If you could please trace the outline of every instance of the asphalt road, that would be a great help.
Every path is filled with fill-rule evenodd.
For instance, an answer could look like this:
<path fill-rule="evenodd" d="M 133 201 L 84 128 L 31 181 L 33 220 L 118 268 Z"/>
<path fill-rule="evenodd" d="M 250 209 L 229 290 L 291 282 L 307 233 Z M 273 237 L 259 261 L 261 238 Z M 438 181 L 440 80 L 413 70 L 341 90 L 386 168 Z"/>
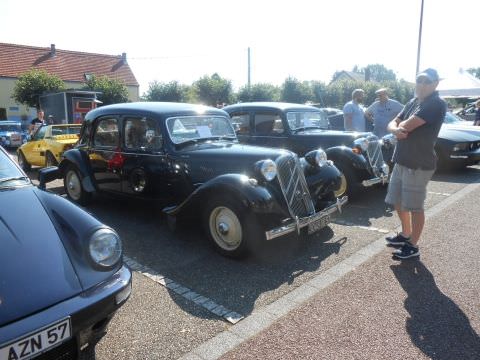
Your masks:
<path fill-rule="evenodd" d="M 274 240 L 262 247 L 258 253 L 242 261 L 227 259 L 217 254 L 207 241 L 198 223 L 186 224 L 175 233 L 169 231 L 166 221 L 159 208 L 150 203 L 96 196 L 94 203 L 85 209 L 100 220 L 116 229 L 123 240 L 125 255 L 134 268 L 133 291 L 130 299 L 118 312 L 110 324 L 108 334 L 97 344 L 97 359 L 175 359 L 189 354 L 205 342 L 233 326 L 226 318 L 227 313 L 235 315 L 233 320 L 248 319 L 251 314 L 266 307 L 322 274 L 385 234 L 393 231 L 400 223 L 384 203 L 385 189 L 373 187 L 346 206 L 343 214 L 337 217 L 332 224 L 315 235 L 298 239 L 294 237 Z M 480 182 L 480 167 L 472 167 L 458 173 L 435 175 L 429 185 L 426 205 L 427 209 L 441 203 L 471 183 Z M 49 183 L 49 189 L 60 194 L 63 192 L 61 180 Z M 29 173 L 32 179 L 36 179 L 36 169 Z M 344 289 L 342 296 L 352 296 Z"/>

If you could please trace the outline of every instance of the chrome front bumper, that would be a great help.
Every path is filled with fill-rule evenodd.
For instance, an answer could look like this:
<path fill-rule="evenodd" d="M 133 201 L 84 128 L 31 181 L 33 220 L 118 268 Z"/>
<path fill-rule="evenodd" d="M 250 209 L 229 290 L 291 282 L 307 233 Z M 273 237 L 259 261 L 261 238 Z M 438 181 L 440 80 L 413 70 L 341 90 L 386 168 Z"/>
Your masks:
<path fill-rule="evenodd" d="M 376 177 L 371 179 L 364 180 L 362 181 L 362 185 L 365 187 L 369 187 L 379 183 L 384 184 L 388 183 L 388 175 L 381 175 L 380 177 Z"/>
<path fill-rule="evenodd" d="M 303 218 L 299 218 L 286 224 L 281 226 L 265 232 L 266 240 L 271 240 L 285 235 L 296 231 L 299 233 L 301 229 L 309 225 L 338 211 L 340 214 L 343 206 L 348 202 L 348 196 L 344 196 L 341 198 L 337 198 L 336 203 L 310 216 Z"/>

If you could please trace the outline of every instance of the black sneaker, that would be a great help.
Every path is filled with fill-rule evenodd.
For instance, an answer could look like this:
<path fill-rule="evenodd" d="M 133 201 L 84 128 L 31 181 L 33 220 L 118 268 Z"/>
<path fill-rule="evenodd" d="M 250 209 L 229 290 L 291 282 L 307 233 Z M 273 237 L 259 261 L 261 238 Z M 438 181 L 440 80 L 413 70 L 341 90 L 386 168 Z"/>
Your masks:
<path fill-rule="evenodd" d="M 399 233 L 395 236 L 391 237 L 386 237 L 386 240 L 389 245 L 397 246 L 401 246 L 405 245 L 406 242 L 410 240 L 410 238 L 409 237 L 405 237 Z"/>
<path fill-rule="evenodd" d="M 396 257 L 400 259 L 407 259 L 412 257 L 416 257 L 420 255 L 419 249 L 418 248 L 413 246 L 410 242 L 407 241 L 402 247 L 403 248 L 394 251 L 393 254 Z"/>

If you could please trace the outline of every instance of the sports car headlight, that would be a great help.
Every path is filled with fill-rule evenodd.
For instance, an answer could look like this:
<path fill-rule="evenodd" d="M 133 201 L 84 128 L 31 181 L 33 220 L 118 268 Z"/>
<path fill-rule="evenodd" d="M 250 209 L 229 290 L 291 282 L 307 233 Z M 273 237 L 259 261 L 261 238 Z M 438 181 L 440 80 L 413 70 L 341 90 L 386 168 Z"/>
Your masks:
<path fill-rule="evenodd" d="M 90 239 L 89 246 L 89 254 L 94 263 L 102 267 L 107 268 L 111 267 L 118 263 L 120 260 L 122 252 L 122 245 L 119 237 L 116 232 L 108 228 L 101 228 L 93 233 Z"/>
<path fill-rule="evenodd" d="M 458 143 L 453 146 L 453 151 L 455 152 L 460 151 L 464 151 L 468 149 L 469 144 L 467 143 Z"/>
<path fill-rule="evenodd" d="M 262 176 L 268 181 L 272 181 L 275 177 L 277 174 L 277 168 L 275 162 L 269 159 L 265 160 L 262 160 L 256 163 L 256 167 Z"/>
<path fill-rule="evenodd" d="M 354 147 L 358 147 L 359 148 L 363 151 L 366 151 L 368 148 L 369 141 L 365 138 L 359 138 L 354 141 Z"/>
<path fill-rule="evenodd" d="M 319 149 L 308 152 L 305 156 L 306 161 L 311 165 L 313 166 L 317 166 L 321 167 L 327 164 L 328 162 L 327 156 L 324 150 L 320 148 Z"/>

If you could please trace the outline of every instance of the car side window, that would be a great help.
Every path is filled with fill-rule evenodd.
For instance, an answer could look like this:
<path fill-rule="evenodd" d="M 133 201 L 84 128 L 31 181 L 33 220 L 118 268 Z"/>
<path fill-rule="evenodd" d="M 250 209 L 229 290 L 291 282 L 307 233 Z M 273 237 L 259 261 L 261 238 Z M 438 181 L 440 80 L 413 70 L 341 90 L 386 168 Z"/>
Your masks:
<path fill-rule="evenodd" d="M 44 138 L 47 128 L 46 126 L 42 126 L 37 130 L 33 136 L 33 140 L 37 141 L 38 140 L 42 140 Z"/>
<path fill-rule="evenodd" d="M 248 135 L 250 131 L 250 118 L 249 113 L 242 112 L 244 113 L 233 113 L 231 116 L 232 124 L 234 128 L 237 135 Z"/>
<path fill-rule="evenodd" d="M 93 146 L 106 147 L 118 147 L 119 143 L 119 139 L 118 122 L 116 118 L 102 118 L 97 124 L 94 135 L 93 142 Z"/>
<path fill-rule="evenodd" d="M 254 117 L 255 131 L 256 135 L 274 135 L 283 134 L 284 130 L 283 124 L 281 118 L 278 114 L 265 114 L 257 113 Z"/>
<path fill-rule="evenodd" d="M 157 150 L 161 149 L 163 140 L 162 136 L 155 121 L 146 117 L 134 118 L 128 117 L 130 118 L 125 118 L 124 125 L 124 145 L 126 149 L 133 150 Z"/>

